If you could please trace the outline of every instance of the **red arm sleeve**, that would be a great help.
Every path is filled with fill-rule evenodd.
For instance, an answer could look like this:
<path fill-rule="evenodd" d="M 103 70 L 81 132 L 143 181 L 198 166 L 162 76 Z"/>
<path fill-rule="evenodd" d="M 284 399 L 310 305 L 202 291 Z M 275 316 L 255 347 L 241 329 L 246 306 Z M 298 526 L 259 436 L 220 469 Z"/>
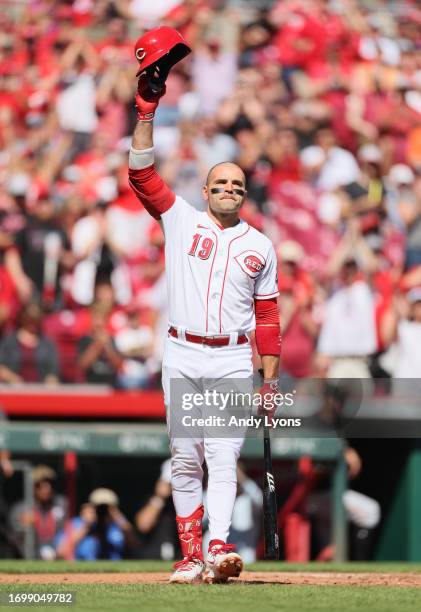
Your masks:
<path fill-rule="evenodd" d="M 255 334 L 257 350 L 260 355 L 279 355 L 281 351 L 281 339 L 278 308 L 276 298 L 265 300 L 255 300 L 255 306 L 256 328 Z"/>
<path fill-rule="evenodd" d="M 139 170 L 129 169 L 129 184 L 141 203 L 152 217 L 156 219 L 160 219 L 161 215 L 169 209 L 174 204 L 176 196 L 163 180 L 157 172 L 154 165 Z"/>

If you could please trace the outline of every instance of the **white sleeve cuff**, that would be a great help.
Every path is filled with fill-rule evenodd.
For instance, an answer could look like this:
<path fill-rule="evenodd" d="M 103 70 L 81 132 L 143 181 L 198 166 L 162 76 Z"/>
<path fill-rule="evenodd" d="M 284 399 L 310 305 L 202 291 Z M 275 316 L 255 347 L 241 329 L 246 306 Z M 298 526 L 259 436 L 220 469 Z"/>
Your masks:
<path fill-rule="evenodd" d="M 141 150 L 135 149 L 131 147 L 129 155 L 129 168 L 135 170 L 140 170 L 148 167 L 154 164 L 154 147 L 149 148 Z"/>

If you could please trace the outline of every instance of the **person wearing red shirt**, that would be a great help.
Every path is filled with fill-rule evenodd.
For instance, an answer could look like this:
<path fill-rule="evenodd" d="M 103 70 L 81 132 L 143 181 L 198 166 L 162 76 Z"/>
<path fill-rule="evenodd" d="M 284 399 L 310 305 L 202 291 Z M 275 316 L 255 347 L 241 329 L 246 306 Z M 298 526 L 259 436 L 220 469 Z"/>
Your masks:
<path fill-rule="evenodd" d="M 117 63 L 121 65 L 131 66 L 133 59 L 133 43 L 128 36 L 128 22 L 120 17 L 115 17 L 107 22 L 107 36 L 96 45 L 96 50 L 104 64 Z"/>
<path fill-rule="evenodd" d="M 277 47 L 279 60 L 282 66 L 290 68 L 301 68 L 305 70 L 314 62 L 325 55 L 326 41 L 324 29 L 320 21 L 301 10 L 297 10 L 290 14 L 274 38 L 274 45 Z"/>
<path fill-rule="evenodd" d="M 280 266 L 278 275 L 280 296 L 279 301 L 283 334 L 282 346 L 281 367 L 282 374 L 295 378 L 303 378 L 311 375 L 313 354 L 318 333 L 318 327 L 311 314 L 312 296 L 313 289 L 311 280 L 307 273 L 299 267 L 299 262 L 304 258 L 304 252 L 301 246 L 293 241 L 286 241 L 278 248 L 278 255 Z"/>
<path fill-rule="evenodd" d="M 8 270 L 4 266 L 0 264 L 0 331 L 7 322 L 14 318 L 18 302 L 17 294 L 14 282 Z"/>
<path fill-rule="evenodd" d="M 292 130 L 286 129 L 281 129 L 275 133 L 267 145 L 267 155 L 272 166 L 268 182 L 268 186 L 269 192 L 273 192 L 281 184 L 286 181 L 298 182 L 302 179 L 301 165 L 296 134 Z"/>

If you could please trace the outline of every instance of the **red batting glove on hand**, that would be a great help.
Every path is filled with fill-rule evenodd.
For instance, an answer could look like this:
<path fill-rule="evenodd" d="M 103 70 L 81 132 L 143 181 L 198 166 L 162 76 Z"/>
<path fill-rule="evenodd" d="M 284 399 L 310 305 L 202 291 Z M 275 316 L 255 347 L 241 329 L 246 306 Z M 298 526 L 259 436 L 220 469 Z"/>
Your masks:
<path fill-rule="evenodd" d="M 148 79 L 147 75 L 141 75 L 139 79 L 137 92 L 135 98 L 135 105 L 137 113 L 137 121 L 152 121 L 154 117 L 156 109 L 158 106 L 160 98 L 165 94 L 166 90 L 165 85 L 162 91 L 156 94 L 151 91 L 148 84 Z"/>
<path fill-rule="evenodd" d="M 261 398 L 261 402 L 258 409 L 258 416 L 267 416 L 269 420 L 274 417 L 277 407 L 274 400 L 273 396 L 279 393 L 279 388 L 278 379 L 268 379 L 270 380 L 265 380 L 263 385 L 259 392 Z"/>

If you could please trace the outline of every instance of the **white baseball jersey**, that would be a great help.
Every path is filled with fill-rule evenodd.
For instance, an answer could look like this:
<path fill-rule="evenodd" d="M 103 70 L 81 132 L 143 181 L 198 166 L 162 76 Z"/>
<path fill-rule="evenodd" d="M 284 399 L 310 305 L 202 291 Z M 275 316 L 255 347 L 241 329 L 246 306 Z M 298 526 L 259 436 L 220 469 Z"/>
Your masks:
<path fill-rule="evenodd" d="M 222 229 L 210 219 L 207 213 L 198 211 L 177 195 L 174 205 L 161 215 L 165 237 L 165 250 L 170 324 L 201 335 L 214 335 L 232 332 L 249 332 L 255 330 L 254 300 L 274 298 L 279 295 L 277 279 L 277 261 L 272 243 L 267 237 L 243 221 L 230 228 Z"/>

